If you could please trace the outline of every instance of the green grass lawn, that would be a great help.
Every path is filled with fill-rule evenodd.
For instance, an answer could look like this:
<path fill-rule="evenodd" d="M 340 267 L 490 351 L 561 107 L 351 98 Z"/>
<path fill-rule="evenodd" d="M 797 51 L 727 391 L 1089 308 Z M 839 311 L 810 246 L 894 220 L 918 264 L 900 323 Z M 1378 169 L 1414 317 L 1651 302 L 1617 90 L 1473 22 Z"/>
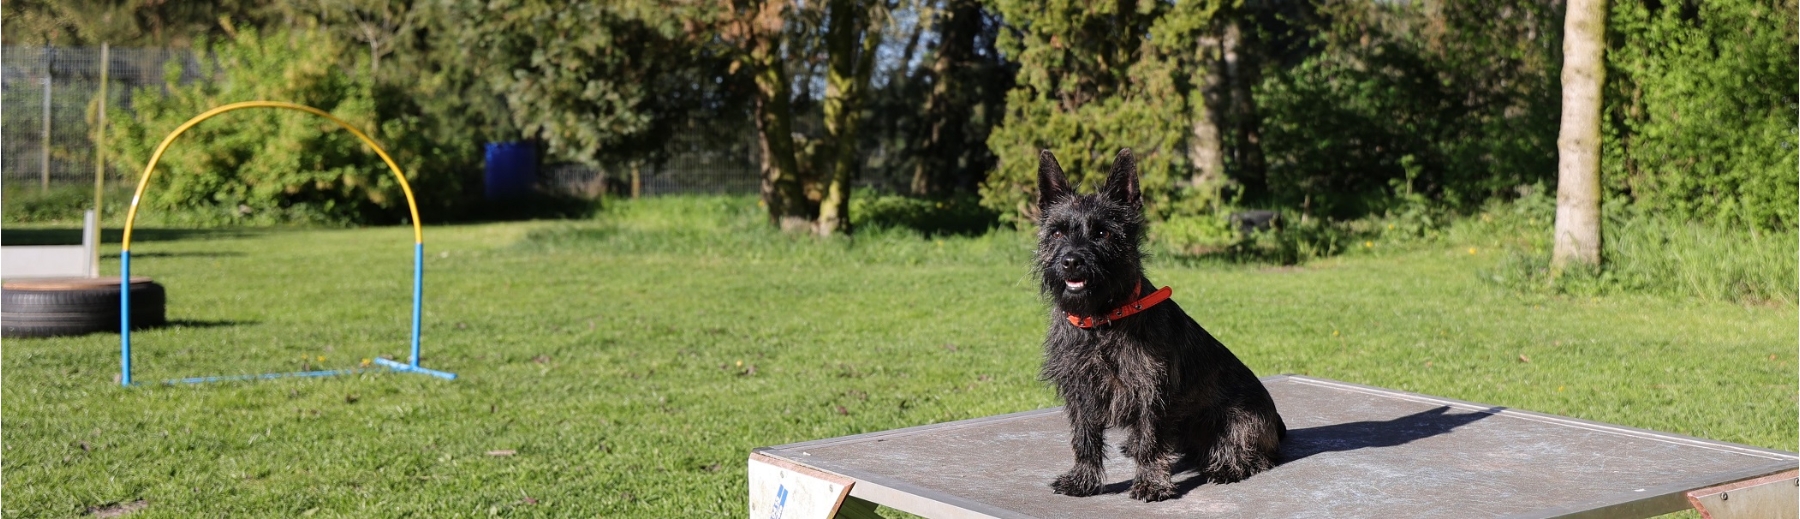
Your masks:
<path fill-rule="evenodd" d="M 210 231 L 144 233 L 134 245 L 134 271 L 167 285 L 171 327 L 134 334 L 137 388 L 118 388 L 118 336 L 5 341 L 0 399 L 4 512 L 9 517 L 77 516 L 107 504 L 145 502 L 133 517 L 252 516 L 744 516 L 744 459 L 756 447 L 1058 405 L 1036 372 L 1046 315 L 1028 268 L 1030 237 L 1006 231 L 968 238 L 925 239 L 899 232 L 868 232 L 853 242 L 779 236 L 763 228 L 752 201 L 741 198 L 670 198 L 623 204 L 590 221 L 428 227 L 424 365 L 460 374 L 458 381 L 390 374 L 185 386 L 155 384 L 174 377 L 353 367 L 378 354 L 406 358 L 412 249 L 409 229 Z M 1796 308 L 1786 303 L 1752 305 L 1621 295 L 1594 298 L 1520 294 L 1479 279 L 1498 251 L 1477 243 L 1369 249 L 1289 268 L 1162 260 L 1151 263 L 1152 280 L 1175 288 L 1174 298 L 1259 374 L 1297 373 L 1785 450 L 1797 444 Z"/>

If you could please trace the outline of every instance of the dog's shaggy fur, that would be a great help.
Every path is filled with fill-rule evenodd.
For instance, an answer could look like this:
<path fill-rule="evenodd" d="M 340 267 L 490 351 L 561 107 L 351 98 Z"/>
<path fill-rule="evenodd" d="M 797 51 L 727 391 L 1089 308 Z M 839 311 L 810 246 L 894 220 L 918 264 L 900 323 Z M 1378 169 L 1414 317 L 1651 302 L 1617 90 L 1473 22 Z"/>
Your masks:
<path fill-rule="evenodd" d="M 1272 467 L 1286 429 L 1268 393 L 1253 372 L 1171 300 L 1118 320 L 1085 329 L 1070 324 L 1067 315 L 1100 316 L 1158 288 L 1143 275 L 1141 246 L 1145 228 L 1135 160 L 1129 149 L 1119 151 L 1106 183 L 1097 195 L 1076 195 L 1052 153 L 1046 150 L 1040 156 L 1038 209 L 1040 232 L 1035 265 L 1042 278 L 1042 293 L 1052 304 L 1042 376 L 1057 385 L 1072 427 L 1075 467 L 1050 483 L 1055 492 L 1075 496 L 1093 495 L 1102 489 L 1104 432 L 1109 427 L 1125 428 L 1130 434 L 1120 450 L 1135 461 L 1139 470 L 1128 492 L 1131 498 L 1154 502 L 1175 497 L 1170 468 L 1184 454 L 1211 483 L 1236 482 Z"/>

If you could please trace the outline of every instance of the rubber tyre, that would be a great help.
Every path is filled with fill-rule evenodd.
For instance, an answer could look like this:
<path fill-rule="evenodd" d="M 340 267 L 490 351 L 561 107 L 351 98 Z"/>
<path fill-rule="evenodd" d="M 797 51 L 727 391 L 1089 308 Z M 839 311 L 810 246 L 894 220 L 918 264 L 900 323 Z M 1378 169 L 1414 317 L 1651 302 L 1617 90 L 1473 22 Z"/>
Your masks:
<path fill-rule="evenodd" d="M 67 336 L 118 330 L 120 323 L 120 295 L 117 279 L 107 284 L 105 278 L 90 280 L 40 280 L 9 282 L 0 288 L 0 337 L 12 338 Z M 165 291 L 162 286 L 147 279 L 134 277 L 131 288 L 132 329 L 160 326 L 166 323 Z"/>

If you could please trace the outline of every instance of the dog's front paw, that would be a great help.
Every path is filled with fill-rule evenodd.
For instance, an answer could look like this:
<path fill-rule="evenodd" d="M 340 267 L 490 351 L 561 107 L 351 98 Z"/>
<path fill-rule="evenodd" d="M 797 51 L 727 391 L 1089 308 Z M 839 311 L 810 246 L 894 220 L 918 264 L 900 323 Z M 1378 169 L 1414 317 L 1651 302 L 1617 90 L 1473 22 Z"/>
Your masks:
<path fill-rule="evenodd" d="M 1050 485 L 1055 493 L 1076 497 L 1090 496 L 1099 493 L 1101 486 L 1097 477 L 1088 472 L 1077 469 L 1057 477 Z"/>
<path fill-rule="evenodd" d="M 1129 498 L 1150 502 L 1166 500 L 1174 498 L 1176 494 L 1172 486 L 1165 484 L 1154 484 L 1139 480 L 1133 483 L 1128 492 Z"/>

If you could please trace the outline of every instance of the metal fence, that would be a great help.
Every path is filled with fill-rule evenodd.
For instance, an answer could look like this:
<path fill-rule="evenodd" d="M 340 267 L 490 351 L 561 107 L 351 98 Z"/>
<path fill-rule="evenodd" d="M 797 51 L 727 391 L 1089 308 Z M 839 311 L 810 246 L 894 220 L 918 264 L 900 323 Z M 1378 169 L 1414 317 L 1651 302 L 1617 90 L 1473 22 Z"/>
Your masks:
<path fill-rule="evenodd" d="M 141 88 L 164 86 L 165 68 L 172 61 L 177 64 L 178 81 L 187 82 L 201 78 L 201 67 L 192 52 L 166 49 L 108 48 L 103 62 L 101 48 L 6 46 L 0 49 L 0 181 L 12 185 L 27 184 L 46 187 L 58 184 L 77 183 L 92 184 L 95 173 L 95 142 L 101 80 L 103 74 L 107 83 L 105 104 L 116 117 L 119 109 L 130 114 L 132 92 Z"/>
<path fill-rule="evenodd" d="M 691 193 L 730 194 L 757 193 L 760 187 L 760 148 L 756 144 L 754 132 L 743 132 L 734 139 L 718 135 L 700 136 L 678 136 L 670 143 L 669 158 L 660 164 L 628 165 L 597 167 L 579 164 L 564 164 L 548 166 L 537 181 L 541 189 L 590 198 L 606 195 L 631 196 L 650 196 Z"/>
<path fill-rule="evenodd" d="M 171 61 L 179 84 L 204 79 L 201 64 L 195 53 L 184 50 L 134 48 L 108 48 L 102 61 L 102 48 L 0 46 L 0 181 L 13 188 L 23 186 L 92 185 L 95 173 L 97 110 L 103 73 L 107 84 L 105 103 L 109 110 L 108 128 L 118 128 L 117 117 L 132 113 L 132 93 L 145 88 L 164 88 Z M 677 135 L 668 145 L 668 160 L 637 167 L 635 177 L 631 166 L 596 167 L 571 164 L 548 166 L 539 177 L 540 188 L 585 197 L 596 197 L 604 193 L 647 196 L 683 193 L 751 193 L 758 192 L 760 155 L 753 131 L 744 123 L 744 131 L 698 131 Z M 108 184 L 135 173 L 117 169 L 118 158 L 108 157 Z"/>

